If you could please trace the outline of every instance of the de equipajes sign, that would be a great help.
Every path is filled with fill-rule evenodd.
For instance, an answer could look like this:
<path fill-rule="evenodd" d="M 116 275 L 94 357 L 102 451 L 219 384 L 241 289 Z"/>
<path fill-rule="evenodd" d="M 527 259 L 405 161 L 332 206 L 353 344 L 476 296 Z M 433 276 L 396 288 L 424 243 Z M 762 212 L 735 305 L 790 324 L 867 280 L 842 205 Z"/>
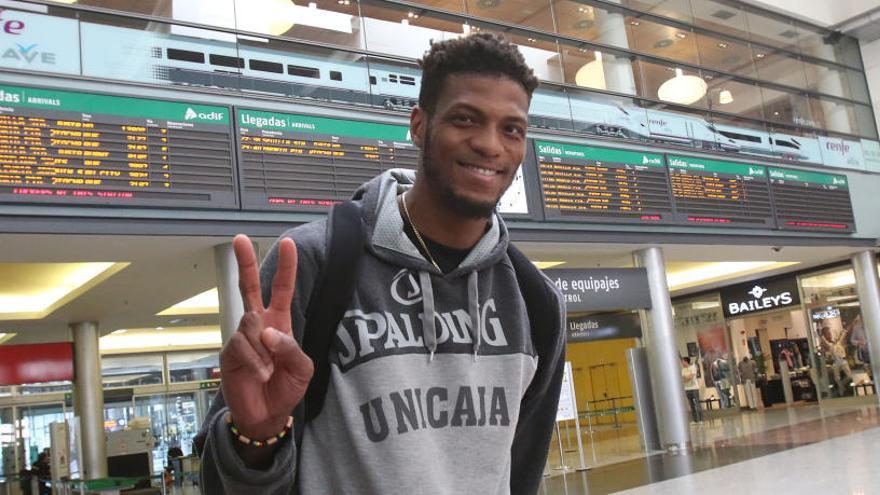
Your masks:
<path fill-rule="evenodd" d="M 723 309 L 725 317 L 735 317 L 757 312 L 792 306 L 800 304 L 797 282 L 795 276 L 771 279 L 759 280 L 726 288 L 721 291 L 721 296 Z"/>
<path fill-rule="evenodd" d="M 572 313 L 600 310 L 621 309 L 646 309 L 651 307 L 646 269 L 642 268 L 622 269 L 550 269 L 543 271 L 562 292 L 566 303 L 567 312 Z"/>

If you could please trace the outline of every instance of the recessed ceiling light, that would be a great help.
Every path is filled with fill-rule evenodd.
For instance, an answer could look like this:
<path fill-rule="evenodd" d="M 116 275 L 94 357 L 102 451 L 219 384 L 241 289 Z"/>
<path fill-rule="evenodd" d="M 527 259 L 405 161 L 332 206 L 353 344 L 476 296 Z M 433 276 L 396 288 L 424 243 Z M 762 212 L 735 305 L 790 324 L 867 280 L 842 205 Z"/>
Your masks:
<path fill-rule="evenodd" d="M 537 41 L 536 39 L 532 38 L 527 38 L 527 41 L 531 43 L 536 43 Z"/>
<path fill-rule="evenodd" d="M 779 116 L 780 114 L 780 112 L 776 111 L 774 111 L 773 114 L 775 116 Z"/>
<path fill-rule="evenodd" d="M 337 0 L 337 4 L 342 5 L 350 5 L 350 0 Z"/>
<path fill-rule="evenodd" d="M 767 55 L 763 53 L 758 53 L 757 55 L 756 53 L 756 58 L 762 59 L 763 58 Z"/>
<path fill-rule="evenodd" d="M 681 32 L 677 33 L 674 35 L 680 39 L 684 39 L 688 36 L 684 33 L 679 33 Z"/>
<path fill-rule="evenodd" d="M 191 297 L 172 306 L 158 313 L 157 316 L 173 316 L 203 314 L 217 314 L 219 311 L 219 296 L 217 288 L 213 288 Z"/>
<path fill-rule="evenodd" d="M 639 26 L 641 22 L 637 21 L 634 20 L 629 23 L 633 26 Z"/>
<path fill-rule="evenodd" d="M 158 326 L 157 325 L 156 330 L 164 330 L 164 327 L 160 326 Z"/>
<path fill-rule="evenodd" d="M 723 49 L 728 47 L 728 45 L 727 43 L 719 42 L 717 45 L 718 47 Z"/>

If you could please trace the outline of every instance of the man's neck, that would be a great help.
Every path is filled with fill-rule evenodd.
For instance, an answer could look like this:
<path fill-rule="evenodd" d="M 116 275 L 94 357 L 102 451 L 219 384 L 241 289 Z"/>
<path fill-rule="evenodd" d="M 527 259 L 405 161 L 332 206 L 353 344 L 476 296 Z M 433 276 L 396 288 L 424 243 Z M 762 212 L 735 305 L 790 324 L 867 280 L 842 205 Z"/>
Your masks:
<path fill-rule="evenodd" d="M 405 195 L 406 205 L 408 209 L 413 226 L 423 235 L 438 243 L 451 248 L 462 249 L 468 249 L 474 246 L 482 237 L 485 233 L 489 219 L 465 218 L 451 211 L 433 194 L 418 183 Z"/>

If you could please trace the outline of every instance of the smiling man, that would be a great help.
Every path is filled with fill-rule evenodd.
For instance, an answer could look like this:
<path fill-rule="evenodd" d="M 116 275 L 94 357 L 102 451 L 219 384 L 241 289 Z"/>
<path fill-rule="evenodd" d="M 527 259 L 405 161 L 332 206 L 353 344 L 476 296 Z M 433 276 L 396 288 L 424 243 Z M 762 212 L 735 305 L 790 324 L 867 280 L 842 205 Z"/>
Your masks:
<path fill-rule="evenodd" d="M 562 375 L 565 310 L 555 287 L 509 244 L 508 231 L 494 207 L 513 179 L 525 153 L 528 108 L 537 80 L 514 45 L 495 35 L 479 34 L 434 44 L 421 62 L 423 78 L 419 104 L 411 114 L 411 134 L 421 153 L 419 172 L 392 169 L 359 188 L 351 204 L 356 218 L 348 233 L 362 227 L 363 246 L 346 257 L 358 259 L 346 284 L 326 273 L 341 262 L 333 240 L 344 233 L 335 211 L 330 220 L 300 226 L 285 233 L 267 257 L 258 275 L 251 242 L 241 235 L 234 242 L 247 314 L 221 353 L 222 391 L 203 427 L 202 489 L 207 493 L 328 493 L 483 494 L 536 493 L 540 482 L 556 412 Z M 315 329 L 327 298 L 347 296 L 352 292 L 338 321 Z M 328 351 L 316 354 L 309 343 L 315 332 L 331 335 Z M 301 349 L 302 342 L 316 364 Z M 321 404 L 314 413 L 315 396 Z"/>

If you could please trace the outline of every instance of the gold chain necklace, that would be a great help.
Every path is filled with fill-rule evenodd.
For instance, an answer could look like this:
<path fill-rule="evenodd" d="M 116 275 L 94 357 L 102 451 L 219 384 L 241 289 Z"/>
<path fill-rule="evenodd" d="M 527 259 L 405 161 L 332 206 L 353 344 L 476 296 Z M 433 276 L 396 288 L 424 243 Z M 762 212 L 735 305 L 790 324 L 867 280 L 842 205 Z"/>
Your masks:
<path fill-rule="evenodd" d="M 414 224 L 410 216 L 405 199 L 406 192 L 401 194 L 399 202 L 401 203 L 404 214 L 406 220 L 412 228 L 421 247 L 424 251 L 432 265 L 436 268 L 438 272 L 442 273 L 442 271 L 438 264 L 435 260 L 422 237 L 419 231 Z"/>

